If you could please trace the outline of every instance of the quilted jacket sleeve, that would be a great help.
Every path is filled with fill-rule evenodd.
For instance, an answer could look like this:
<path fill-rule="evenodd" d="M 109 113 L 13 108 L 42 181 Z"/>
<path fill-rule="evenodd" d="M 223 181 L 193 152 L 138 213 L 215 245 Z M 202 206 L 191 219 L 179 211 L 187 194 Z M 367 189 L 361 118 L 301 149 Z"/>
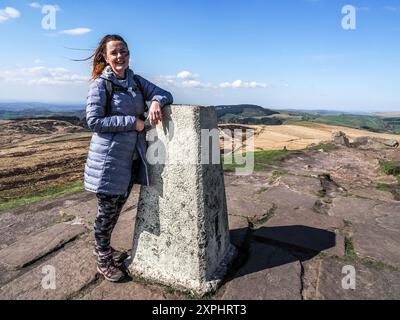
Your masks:
<path fill-rule="evenodd" d="M 97 79 L 91 83 L 88 93 L 86 111 L 86 119 L 88 126 L 92 131 L 100 133 L 115 132 L 134 131 L 136 127 L 136 116 L 120 116 L 122 115 L 105 116 L 106 110 L 106 91 L 104 81 Z"/>
<path fill-rule="evenodd" d="M 171 93 L 167 91 L 162 89 L 151 82 L 140 76 L 136 74 L 135 76 L 137 80 L 138 81 L 139 81 L 141 86 L 142 92 L 146 101 L 153 101 L 155 100 L 159 102 L 162 109 L 165 105 L 173 104 L 173 98 Z"/>

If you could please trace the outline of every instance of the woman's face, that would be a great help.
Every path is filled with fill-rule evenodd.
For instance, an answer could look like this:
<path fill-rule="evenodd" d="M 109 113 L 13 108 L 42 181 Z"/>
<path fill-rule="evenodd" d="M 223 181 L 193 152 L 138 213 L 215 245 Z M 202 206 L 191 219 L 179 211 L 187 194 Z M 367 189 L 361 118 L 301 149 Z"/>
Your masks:
<path fill-rule="evenodd" d="M 106 46 L 106 53 L 104 57 L 106 61 L 110 66 L 117 77 L 123 79 L 125 76 L 125 71 L 129 66 L 129 52 L 127 46 L 121 41 L 109 41 Z"/>

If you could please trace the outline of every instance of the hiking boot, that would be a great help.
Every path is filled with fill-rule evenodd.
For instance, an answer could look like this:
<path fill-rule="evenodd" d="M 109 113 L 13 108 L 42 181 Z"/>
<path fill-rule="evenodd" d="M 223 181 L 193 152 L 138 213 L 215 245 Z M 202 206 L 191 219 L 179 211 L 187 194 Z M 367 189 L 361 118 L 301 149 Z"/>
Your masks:
<path fill-rule="evenodd" d="M 128 256 L 129 255 L 125 252 L 118 251 L 111 247 L 111 251 L 114 262 L 115 262 L 116 266 L 121 266 L 124 261 Z M 93 253 L 97 258 L 99 255 L 99 253 L 96 247 L 93 249 Z"/>
<path fill-rule="evenodd" d="M 122 271 L 116 266 L 111 252 L 108 254 L 103 256 L 99 255 L 97 259 L 97 271 L 104 276 L 106 280 L 108 280 L 112 282 L 118 282 L 122 280 L 125 276 L 124 272 Z"/>

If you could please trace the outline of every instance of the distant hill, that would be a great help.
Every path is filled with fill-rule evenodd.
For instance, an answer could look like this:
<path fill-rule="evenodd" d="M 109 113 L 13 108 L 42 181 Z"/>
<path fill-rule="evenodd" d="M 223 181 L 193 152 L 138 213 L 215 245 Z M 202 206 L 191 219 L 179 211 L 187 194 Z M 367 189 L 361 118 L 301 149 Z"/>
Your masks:
<path fill-rule="evenodd" d="M 27 119 L 57 117 L 77 117 L 81 119 L 85 117 L 84 111 L 61 112 L 55 112 L 47 110 L 27 109 L 18 111 L 8 110 L 0 110 L 0 120 L 8 120 Z"/>
<path fill-rule="evenodd" d="M 302 121 L 314 122 L 332 125 L 344 126 L 346 127 L 367 130 L 372 132 L 391 133 L 400 134 L 400 117 L 396 117 L 386 118 L 376 116 L 372 114 L 368 115 L 343 113 L 339 114 L 331 114 L 311 113 L 291 111 L 288 114 L 301 116 Z"/>
<path fill-rule="evenodd" d="M 374 115 L 385 118 L 399 118 L 400 116 L 400 112 L 376 112 L 378 113 L 374 113 Z"/>
<path fill-rule="evenodd" d="M 351 115 L 344 114 L 340 115 L 331 115 L 314 118 L 313 121 L 318 122 L 335 125 L 343 125 L 349 127 L 364 129 L 374 131 L 381 132 L 386 131 L 391 129 L 391 127 L 381 119 L 373 116 L 357 115 Z"/>
<path fill-rule="evenodd" d="M 219 124 L 227 123 L 257 125 L 280 125 L 285 123 L 289 124 L 295 122 L 307 121 L 348 127 L 367 130 L 374 132 L 382 132 L 400 134 L 400 112 L 368 114 L 362 113 L 352 113 L 330 110 L 298 110 L 294 109 L 274 110 L 251 104 L 240 104 L 236 105 L 215 105 Z M 54 119 L 69 118 L 73 123 L 81 126 L 85 126 L 85 106 L 81 105 L 56 105 L 41 103 L 14 103 L 0 103 L 0 120 L 29 119 L 39 118 Z"/>
<path fill-rule="evenodd" d="M 325 115 L 323 116 L 332 115 L 340 115 L 344 114 L 353 115 L 371 115 L 371 113 L 365 112 L 350 112 L 333 110 L 329 110 L 317 109 L 313 110 L 299 109 L 281 109 L 278 111 L 296 114 L 302 114 L 321 115 Z"/>
<path fill-rule="evenodd" d="M 245 104 L 241 104 L 239 105 L 220 105 L 214 106 L 217 112 L 218 120 L 219 123 L 231 123 L 250 124 L 257 125 L 261 124 L 274 125 L 279 125 L 283 122 L 279 119 L 273 119 L 268 117 L 275 114 L 279 114 L 279 112 L 268 109 L 262 107 L 257 105 Z"/>
<path fill-rule="evenodd" d="M 240 116 L 248 117 L 257 116 L 267 116 L 275 114 L 279 114 L 279 112 L 270 110 L 257 105 L 245 104 L 242 104 L 238 105 L 220 105 L 214 106 L 217 112 L 218 117 L 221 117 L 227 114 L 232 114 Z"/>
<path fill-rule="evenodd" d="M 25 103 L 14 102 L 12 103 L 0 103 L 0 119 L 4 120 L 8 120 L 21 119 L 57 117 L 61 116 L 72 117 L 77 117 L 81 119 L 85 117 L 84 111 L 85 107 L 83 105 L 63 104 L 58 104 L 34 103 L 29 102 Z"/>
<path fill-rule="evenodd" d="M 0 103 L 0 119 L 4 120 L 25 119 L 45 117 L 59 117 L 57 116 L 76 117 L 83 119 L 85 116 L 84 111 L 85 107 L 81 105 L 56 105 L 40 103 Z"/>
<path fill-rule="evenodd" d="M 10 103 L 0 102 L 0 111 L 9 111 L 16 112 L 26 110 L 30 110 L 43 111 L 45 110 L 51 112 L 70 112 L 82 110 L 85 108 L 83 105 L 73 104 L 51 104 L 47 103 L 25 102 L 12 102 Z"/>

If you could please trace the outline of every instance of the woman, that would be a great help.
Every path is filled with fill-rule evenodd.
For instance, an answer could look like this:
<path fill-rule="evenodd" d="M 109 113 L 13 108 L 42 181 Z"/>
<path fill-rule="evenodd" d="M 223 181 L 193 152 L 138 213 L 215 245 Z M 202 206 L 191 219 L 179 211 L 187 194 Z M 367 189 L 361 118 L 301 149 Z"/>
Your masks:
<path fill-rule="evenodd" d="M 162 109 L 165 105 L 173 103 L 172 95 L 136 74 L 129 67 L 129 59 L 130 55 L 127 43 L 119 35 L 107 35 L 100 42 L 93 56 L 92 80 L 87 99 L 86 118 L 88 126 L 94 132 L 89 149 L 88 157 L 85 168 L 85 189 L 96 193 L 98 201 L 98 210 L 94 225 L 95 243 L 94 251 L 97 256 L 97 270 L 108 280 L 116 282 L 122 279 L 124 275 L 113 258 L 113 250 L 110 245 L 111 235 L 123 207 L 128 197 L 134 182 L 144 185 L 149 185 L 147 172 L 146 147 L 143 116 L 146 106 L 145 101 L 151 101 L 147 118 L 153 126 L 162 120 Z"/>

